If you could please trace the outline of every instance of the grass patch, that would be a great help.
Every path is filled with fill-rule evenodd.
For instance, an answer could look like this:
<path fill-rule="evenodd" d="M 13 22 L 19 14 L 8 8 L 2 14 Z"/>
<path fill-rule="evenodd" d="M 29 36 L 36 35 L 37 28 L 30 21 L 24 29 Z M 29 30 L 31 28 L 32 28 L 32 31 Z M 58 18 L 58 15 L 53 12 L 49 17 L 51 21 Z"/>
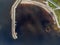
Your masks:
<path fill-rule="evenodd" d="M 57 7 L 52 4 L 53 3 L 48 2 L 49 6 L 54 9 L 55 8 Z"/>
<path fill-rule="evenodd" d="M 60 25 L 60 10 L 55 10 L 55 12 L 58 18 L 59 23 Z"/>
<path fill-rule="evenodd" d="M 59 24 L 60 24 L 60 10 L 55 10 L 55 12 L 57 16 Z M 53 9 L 56 8 L 52 3 L 48 2 L 49 6 Z M 59 5 L 60 5 L 60 1 L 58 0 L 53 0 L 53 2 L 54 2 Z"/>
<path fill-rule="evenodd" d="M 54 2 L 58 5 L 60 6 L 60 0 L 53 0 L 53 2 Z"/>

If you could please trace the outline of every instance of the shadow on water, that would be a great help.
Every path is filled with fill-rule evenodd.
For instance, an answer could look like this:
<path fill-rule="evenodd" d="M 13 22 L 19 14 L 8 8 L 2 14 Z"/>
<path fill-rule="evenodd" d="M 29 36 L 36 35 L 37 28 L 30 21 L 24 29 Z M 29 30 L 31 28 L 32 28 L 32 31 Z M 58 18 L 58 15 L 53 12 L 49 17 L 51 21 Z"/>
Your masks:
<path fill-rule="evenodd" d="M 54 38 L 56 37 L 52 37 L 48 36 L 47 37 L 41 36 L 34 39 L 33 37 L 31 41 L 30 39 L 28 40 L 27 40 L 21 37 L 20 39 L 14 40 L 11 36 L 11 29 L 10 25 L 11 27 L 10 23 L 11 25 L 10 18 L 10 8 L 13 2 L 13 0 L 0 0 L 0 24 L 2 27 L 2 29 L 0 29 L 0 45 L 60 45 L 59 41 L 60 43 L 60 38 L 58 37 Z"/>

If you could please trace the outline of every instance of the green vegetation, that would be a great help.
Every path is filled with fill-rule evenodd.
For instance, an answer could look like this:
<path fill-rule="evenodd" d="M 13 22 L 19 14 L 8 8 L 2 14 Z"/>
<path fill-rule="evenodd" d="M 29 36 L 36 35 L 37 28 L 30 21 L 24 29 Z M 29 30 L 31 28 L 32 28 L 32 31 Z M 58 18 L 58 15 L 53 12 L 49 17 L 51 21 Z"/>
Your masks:
<path fill-rule="evenodd" d="M 57 16 L 59 23 L 60 25 L 60 8 L 59 10 L 55 10 L 55 12 Z M 48 2 L 49 6 L 53 9 L 57 8 L 52 4 L 53 3 Z M 58 5 L 60 5 L 60 0 L 52 0 Z"/>
<path fill-rule="evenodd" d="M 60 10 L 55 10 L 55 12 L 58 18 L 59 23 L 60 25 Z"/>
<path fill-rule="evenodd" d="M 60 6 L 60 0 L 53 0 L 53 2 L 54 2 L 58 5 Z"/>
<path fill-rule="evenodd" d="M 49 6 L 53 8 L 53 9 L 56 8 L 52 3 L 48 2 Z"/>

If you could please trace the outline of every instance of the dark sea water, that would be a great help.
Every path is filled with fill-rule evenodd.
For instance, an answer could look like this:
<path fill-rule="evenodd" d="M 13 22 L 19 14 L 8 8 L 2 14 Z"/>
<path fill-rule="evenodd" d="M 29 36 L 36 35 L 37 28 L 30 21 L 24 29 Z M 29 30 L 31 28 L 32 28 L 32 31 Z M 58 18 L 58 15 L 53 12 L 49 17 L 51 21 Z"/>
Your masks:
<path fill-rule="evenodd" d="M 28 39 L 26 39 L 22 38 L 22 37 L 16 40 L 14 40 L 11 36 L 11 25 L 10 14 L 10 10 L 12 5 L 14 1 L 15 0 L 0 0 L 0 45 L 60 45 L 60 37 L 56 37 L 52 36 L 51 38 L 51 36 L 45 37 L 42 36 L 37 39 L 35 38 L 36 39 L 32 38 L 32 40 Z"/>

